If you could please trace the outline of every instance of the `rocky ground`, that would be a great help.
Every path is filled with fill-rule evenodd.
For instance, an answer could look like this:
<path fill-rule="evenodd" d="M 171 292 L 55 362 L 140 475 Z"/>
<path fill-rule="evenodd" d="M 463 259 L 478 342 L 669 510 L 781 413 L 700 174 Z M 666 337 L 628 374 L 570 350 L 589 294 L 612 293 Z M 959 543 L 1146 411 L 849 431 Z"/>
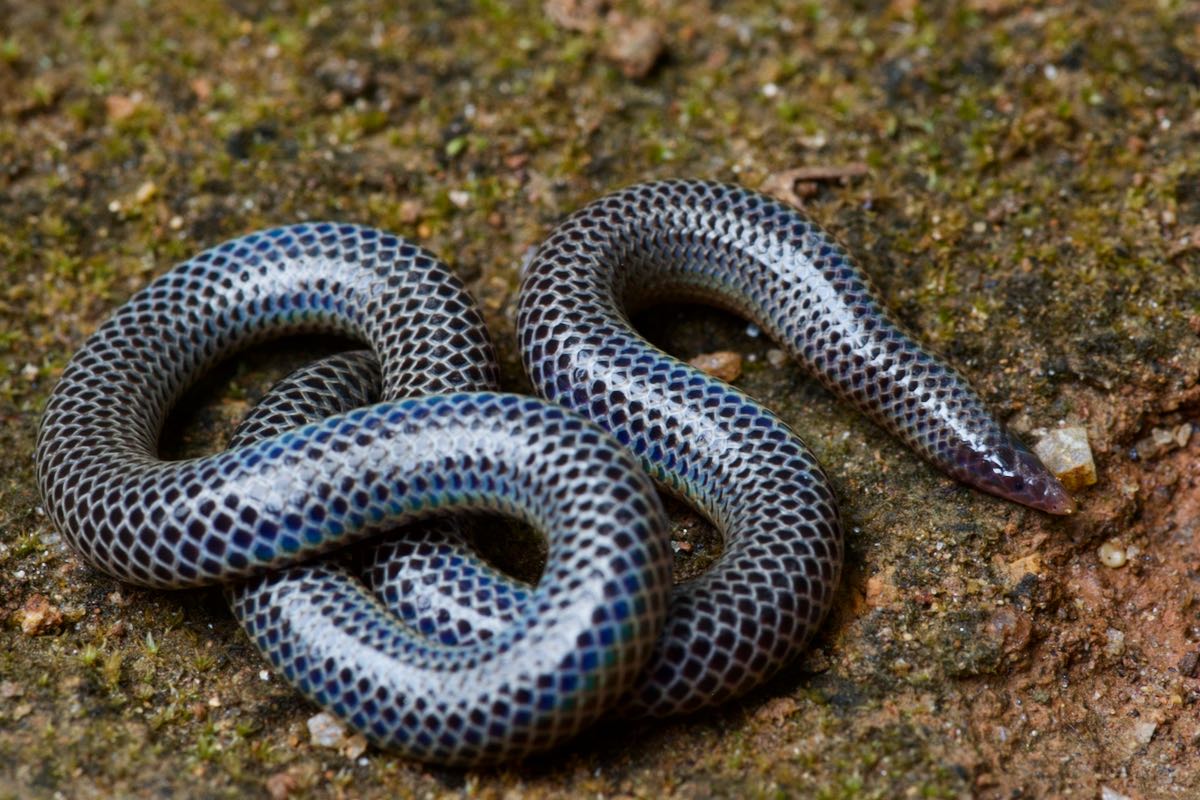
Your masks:
<path fill-rule="evenodd" d="M 1200 793 L 1200 434 L 1200 129 L 1200 9 L 1172 0 L 1032 4 L 1007 0 L 852 2 L 444 2 L 424 11 L 358 2 L 0 2 L 0 717 L 0 797 L 552 797 L 1193 797 Z M 70 354 L 119 302 L 178 260 L 239 233 L 296 219 L 339 218 L 391 228 L 442 254 L 471 286 L 495 335 L 510 390 L 527 388 L 514 353 L 513 318 L 518 265 L 557 219 L 603 192 L 640 179 L 703 176 L 764 188 L 803 207 L 857 253 L 902 321 L 966 372 L 1001 417 L 1030 440 L 1064 423 L 1086 427 L 1100 473 L 1073 519 L 1051 519 L 954 485 L 826 394 L 738 320 L 696 308 L 672 308 L 644 322 L 653 340 L 682 357 L 732 350 L 743 362 L 735 382 L 793 423 L 829 469 L 847 523 L 849 562 L 837 609 L 810 655 L 752 697 L 694 719 L 600 728 L 528 764 L 470 772 L 423 768 L 350 740 L 318 745 L 306 724 L 318 712 L 263 666 L 213 590 L 169 594 L 125 587 L 78 564 L 39 508 L 31 456 L 39 411 Z M 317 346 L 310 342 L 267 347 L 228 367 L 185 402 L 166 430 L 170 454 L 212 451 L 271 381 Z M 694 514 L 675 510 L 681 572 L 710 559 L 720 543 Z"/>

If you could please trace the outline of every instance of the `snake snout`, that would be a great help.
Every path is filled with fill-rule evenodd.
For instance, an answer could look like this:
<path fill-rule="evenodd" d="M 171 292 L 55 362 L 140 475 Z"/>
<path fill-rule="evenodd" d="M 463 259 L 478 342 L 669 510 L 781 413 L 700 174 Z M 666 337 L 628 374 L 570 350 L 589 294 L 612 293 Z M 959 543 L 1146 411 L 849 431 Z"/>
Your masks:
<path fill-rule="evenodd" d="M 960 449 L 957 461 L 961 470 L 961 479 L 977 488 L 1003 498 L 1055 515 L 1070 515 L 1076 510 L 1076 503 L 1059 480 L 1047 469 L 1037 457 L 1015 438 L 1008 437 L 1008 443 L 979 450 L 965 446 Z"/>

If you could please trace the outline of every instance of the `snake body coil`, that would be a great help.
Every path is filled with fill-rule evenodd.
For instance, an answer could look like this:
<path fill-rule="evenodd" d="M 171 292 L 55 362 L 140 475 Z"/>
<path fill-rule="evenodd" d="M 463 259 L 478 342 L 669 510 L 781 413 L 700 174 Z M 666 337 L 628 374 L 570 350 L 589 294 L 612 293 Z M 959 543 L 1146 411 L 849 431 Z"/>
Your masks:
<path fill-rule="evenodd" d="M 294 685 L 379 743 L 427 760 L 462 764 L 519 756 L 568 737 L 619 701 L 624 712 L 659 715 L 698 708 L 742 693 L 777 671 L 803 648 L 829 608 L 841 564 L 841 531 L 831 491 L 816 461 L 785 424 L 742 393 L 659 352 L 631 330 L 628 312 L 659 297 L 684 296 L 715 302 L 751 317 L 819 377 L 944 471 L 979 488 L 1054 513 L 1069 513 L 1072 501 L 1032 455 L 994 422 L 962 378 L 897 330 L 844 250 L 798 213 L 751 191 L 702 181 L 642 184 L 602 199 L 567 219 L 537 251 L 524 276 L 518 322 L 523 360 L 538 392 L 556 404 L 494 392 L 495 368 L 481 321 L 459 283 L 435 257 L 395 236 L 346 224 L 299 225 L 242 237 L 184 262 L 137 294 L 94 334 L 69 364 L 46 409 L 37 446 L 38 480 L 51 518 L 84 559 L 113 576 L 143 585 L 169 587 L 226 582 L 235 613 L 256 643 Z M 372 353 L 340 356 L 303 370 L 273 389 L 222 454 L 166 464 L 155 456 L 159 431 L 170 405 L 201 371 L 247 342 L 303 330 L 333 331 L 366 341 Z M 451 522 L 429 517 L 460 508 L 498 512 L 528 520 L 550 538 L 546 568 L 535 587 L 514 583 L 474 557 Z M 670 589 L 670 557 L 661 505 L 636 461 L 664 486 L 690 499 L 725 535 L 725 552 L 708 574 Z M 304 559 L 403 524 L 406 530 L 373 540 L 363 556 L 370 591 L 342 564 Z"/>

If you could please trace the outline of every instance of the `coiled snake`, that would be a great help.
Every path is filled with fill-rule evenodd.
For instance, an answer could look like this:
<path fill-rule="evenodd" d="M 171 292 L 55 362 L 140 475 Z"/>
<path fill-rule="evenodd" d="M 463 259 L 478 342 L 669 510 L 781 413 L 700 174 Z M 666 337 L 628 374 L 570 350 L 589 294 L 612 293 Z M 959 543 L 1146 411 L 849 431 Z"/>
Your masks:
<path fill-rule="evenodd" d="M 159 588 L 225 583 L 235 614 L 262 651 L 293 684 L 376 742 L 421 759 L 449 763 L 495 761 L 546 748 L 581 729 L 616 704 L 627 714 L 665 715 L 718 703 L 761 683 L 802 650 L 830 606 L 842 559 L 841 529 L 832 493 L 814 457 L 784 423 L 745 395 L 651 347 L 628 324 L 631 310 L 665 297 L 713 302 L 750 317 L 823 382 L 945 472 L 975 487 L 1051 513 L 1070 513 L 1073 501 L 1033 455 L 994 422 L 963 378 L 896 328 L 846 251 L 801 214 L 748 189 L 705 182 L 671 181 L 638 185 L 602 198 L 565 220 L 537 250 L 522 279 L 518 322 L 522 359 L 541 400 L 496 392 L 496 371 L 482 320 L 459 282 L 436 257 L 401 238 L 369 228 L 333 223 L 293 225 L 235 239 L 180 264 L 136 294 L 93 334 L 67 367 L 46 408 L 37 444 L 38 483 L 53 521 L 87 562 L 121 580 Z M 225 452 L 189 461 L 162 462 L 156 444 L 167 411 L 191 382 L 216 361 L 251 342 L 300 331 L 336 332 L 367 342 L 371 352 L 336 356 L 285 379 L 254 411 Z M 515 583 L 473 556 L 447 511 L 493 511 L 527 520 L 549 537 L 547 564 L 535 587 Z M 709 516 L 725 538 L 724 554 L 706 574 L 673 588 L 664 512 L 647 474 Z M 312 556 L 362 541 L 359 575 L 342 561 Z"/>

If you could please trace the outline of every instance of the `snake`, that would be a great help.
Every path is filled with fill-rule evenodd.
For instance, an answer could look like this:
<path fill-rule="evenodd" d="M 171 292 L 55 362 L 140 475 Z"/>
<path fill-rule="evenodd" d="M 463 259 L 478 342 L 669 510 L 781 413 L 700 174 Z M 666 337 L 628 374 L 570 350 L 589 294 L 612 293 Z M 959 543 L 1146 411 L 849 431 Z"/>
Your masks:
<path fill-rule="evenodd" d="M 43 414 L 35 452 L 39 487 L 51 520 L 86 563 L 119 580 L 158 589 L 223 584 L 235 615 L 254 643 L 292 685 L 378 745 L 435 764 L 482 764 L 525 757 L 568 739 L 606 714 L 658 717 L 712 707 L 760 686 L 804 651 L 832 605 L 845 549 L 835 493 L 815 457 L 785 422 L 741 391 L 656 349 L 630 323 L 633 313 L 669 298 L 714 304 L 751 319 L 824 385 L 947 475 L 982 491 L 1051 514 L 1072 514 L 1075 502 L 1031 451 L 997 422 L 963 376 L 901 329 L 846 249 L 798 210 L 747 188 L 699 179 L 641 183 L 602 197 L 563 220 L 522 267 L 516 325 L 523 365 L 539 398 L 503 393 L 483 318 L 454 272 L 435 255 L 395 234 L 349 223 L 300 223 L 245 235 L 200 253 L 147 284 L 95 331 L 65 367 Z M 175 401 L 212 365 L 255 342 L 312 330 L 350 337 L 368 346 L 305 366 L 272 389 L 239 426 L 227 450 L 193 459 L 166 461 L 157 454 L 161 429 Z M 704 574 L 674 585 L 667 520 L 658 491 L 679 496 L 710 520 L 723 537 L 723 552 Z M 495 515 L 521 520 L 546 536 L 542 575 L 530 585 L 508 577 L 473 551 L 474 537 L 505 535 Z"/>

